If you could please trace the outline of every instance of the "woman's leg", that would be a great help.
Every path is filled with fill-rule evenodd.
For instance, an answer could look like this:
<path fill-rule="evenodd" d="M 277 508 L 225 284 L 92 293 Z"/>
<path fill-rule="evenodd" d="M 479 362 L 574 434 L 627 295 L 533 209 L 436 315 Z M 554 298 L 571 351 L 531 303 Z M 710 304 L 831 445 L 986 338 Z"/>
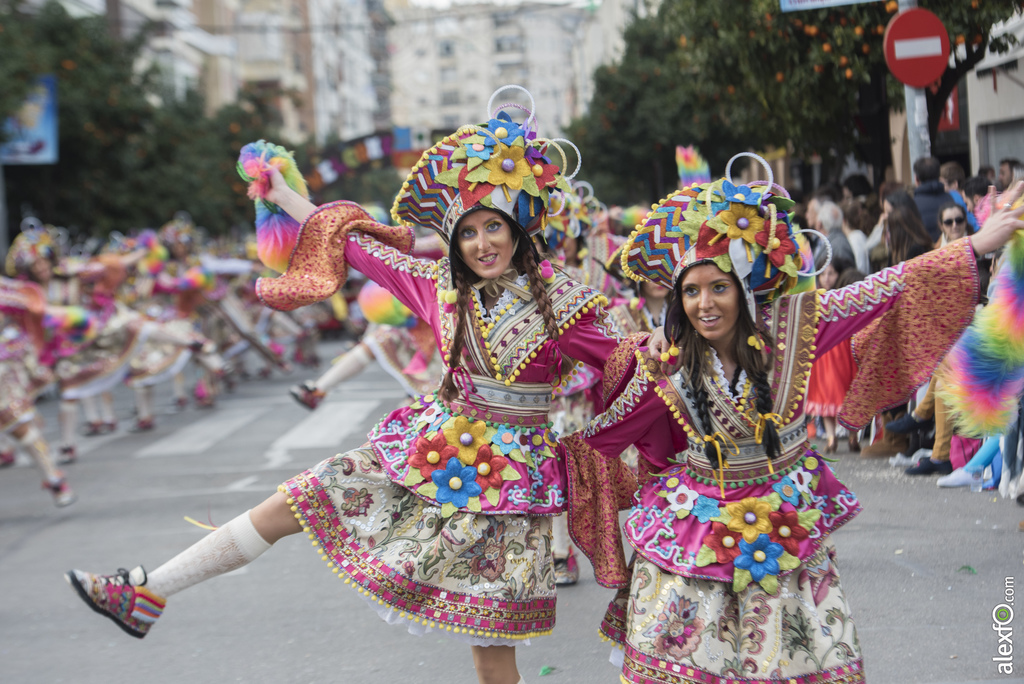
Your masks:
<path fill-rule="evenodd" d="M 836 418 L 833 416 L 823 416 L 822 419 L 825 429 L 827 440 L 827 450 L 835 452 L 836 443 Z"/>
<path fill-rule="evenodd" d="M 491 646 L 487 647 L 471 646 L 479 684 L 519 684 L 521 680 L 516 665 L 515 648 L 508 646 Z"/>
<path fill-rule="evenodd" d="M 19 425 L 11 431 L 12 436 L 16 439 L 25 452 L 29 454 L 43 473 L 44 477 L 43 487 L 51 492 L 56 505 L 61 507 L 69 505 L 76 500 L 76 496 L 67 483 L 63 474 L 54 466 L 49 445 L 43 437 L 36 421 L 32 420 Z"/>
<path fill-rule="evenodd" d="M 108 431 L 112 431 L 116 430 L 117 421 L 113 401 L 113 396 L 112 392 L 108 391 L 100 394 L 100 405 L 101 415 L 104 427 Z"/>

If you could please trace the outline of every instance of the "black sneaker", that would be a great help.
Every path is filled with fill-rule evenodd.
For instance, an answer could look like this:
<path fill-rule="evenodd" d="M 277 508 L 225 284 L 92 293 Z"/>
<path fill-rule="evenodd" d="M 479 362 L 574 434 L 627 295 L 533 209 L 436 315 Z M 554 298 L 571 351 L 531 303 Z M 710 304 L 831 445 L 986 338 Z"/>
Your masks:
<path fill-rule="evenodd" d="M 906 469 L 904 474 L 911 475 L 933 475 L 931 474 L 946 475 L 952 473 L 953 469 L 950 461 L 935 462 L 929 457 L 925 457 L 920 460 L 917 465 Z"/>
<path fill-rule="evenodd" d="M 933 422 L 931 420 L 919 421 L 913 416 L 912 412 L 908 412 L 899 418 L 886 424 L 884 430 L 899 434 L 908 434 L 925 429 Z"/>

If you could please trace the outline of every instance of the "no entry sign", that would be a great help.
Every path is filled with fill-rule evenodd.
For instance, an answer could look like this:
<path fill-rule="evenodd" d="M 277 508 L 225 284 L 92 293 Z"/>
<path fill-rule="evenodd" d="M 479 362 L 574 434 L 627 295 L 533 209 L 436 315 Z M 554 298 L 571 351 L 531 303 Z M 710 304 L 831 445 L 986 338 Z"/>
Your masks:
<path fill-rule="evenodd" d="M 884 49 L 886 62 L 893 75 L 905 85 L 922 88 L 939 79 L 947 68 L 950 48 L 948 33 L 941 21 L 934 13 L 924 9 L 915 8 L 898 13 L 888 24 L 884 37 Z"/>

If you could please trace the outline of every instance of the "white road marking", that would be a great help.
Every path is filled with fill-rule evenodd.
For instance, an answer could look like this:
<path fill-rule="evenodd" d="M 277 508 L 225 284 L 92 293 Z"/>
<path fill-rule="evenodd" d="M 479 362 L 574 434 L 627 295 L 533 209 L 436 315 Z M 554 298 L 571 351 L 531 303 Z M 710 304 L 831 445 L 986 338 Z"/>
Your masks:
<path fill-rule="evenodd" d="M 365 420 L 377 410 L 381 402 L 377 400 L 332 402 L 320 408 L 273 442 L 264 454 L 267 461 L 263 469 L 278 467 L 291 461 L 289 450 L 336 447 L 354 432 L 360 430 Z"/>
<path fill-rule="evenodd" d="M 217 412 L 204 419 L 175 431 L 170 435 L 142 449 L 136 454 L 137 458 L 159 457 L 183 454 L 201 453 L 274 408 L 265 406 L 262 410 L 251 408 L 218 408 Z"/>

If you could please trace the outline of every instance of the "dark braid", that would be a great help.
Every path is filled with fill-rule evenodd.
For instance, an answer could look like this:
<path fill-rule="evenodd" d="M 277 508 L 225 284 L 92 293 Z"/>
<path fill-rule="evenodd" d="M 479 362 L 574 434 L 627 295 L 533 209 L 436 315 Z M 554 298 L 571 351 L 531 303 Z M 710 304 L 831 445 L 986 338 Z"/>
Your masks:
<path fill-rule="evenodd" d="M 699 419 L 705 435 L 711 435 L 714 431 L 711 420 L 710 409 L 710 403 L 707 391 L 702 381 L 694 384 L 694 399 Z M 718 452 L 712 442 L 705 442 L 705 454 L 710 464 L 717 464 Z M 723 450 L 722 455 L 723 464 L 726 459 L 726 455 Z"/>
<path fill-rule="evenodd" d="M 753 374 L 751 378 L 752 384 L 756 394 L 756 409 L 759 414 L 766 415 L 773 412 L 773 399 L 767 373 L 759 372 Z M 781 452 L 781 444 L 777 426 L 771 421 L 766 420 L 763 435 L 762 444 L 770 461 L 774 460 Z"/>
<path fill-rule="evenodd" d="M 470 285 L 459 268 L 451 268 L 451 274 L 458 293 L 456 314 L 457 318 L 457 323 L 451 346 L 448 351 L 448 369 L 442 381 L 439 392 L 440 399 L 448 403 L 458 398 L 461 392 L 455 382 L 453 370 L 461 366 L 461 358 L 467 332 L 469 312 L 471 305 Z"/>
<path fill-rule="evenodd" d="M 528 276 L 530 291 L 543 318 L 546 332 L 551 340 L 557 341 L 559 337 L 559 329 L 558 322 L 553 312 L 551 301 L 548 295 L 545 284 L 539 274 L 539 268 L 532 248 L 527 243 L 521 250 L 521 259 L 522 269 Z"/>

